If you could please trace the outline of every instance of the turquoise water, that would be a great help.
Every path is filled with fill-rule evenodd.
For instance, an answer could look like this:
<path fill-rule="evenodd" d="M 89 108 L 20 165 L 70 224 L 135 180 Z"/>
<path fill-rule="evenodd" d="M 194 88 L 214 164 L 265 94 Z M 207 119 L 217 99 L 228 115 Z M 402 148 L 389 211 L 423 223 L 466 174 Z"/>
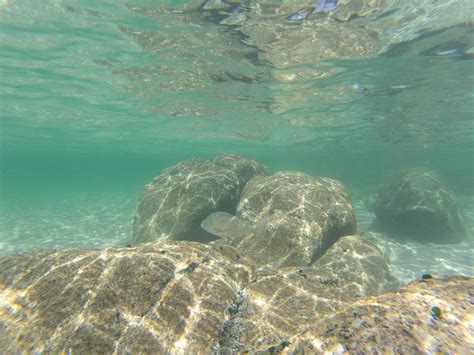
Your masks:
<path fill-rule="evenodd" d="M 316 176 L 330 176 L 343 182 L 351 193 L 361 231 L 369 231 L 373 216 L 368 202 L 383 182 L 403 167 L 423 167 L 438 170 L 457 197 L 472 231 L 469 241 L 456 246 L 402 244 L 387 238 L 384 245 L 395 275 L 408 280 L 421 270 L 474 274 L 470 254 L 473 249 L 474 204 L 473 125 L 473 50 L 472 1 L 385 1 L 379 8 L 360 0 L 353 15 L 317 15 L 302 22 L 289 22 L 286 16 L 313 2 L 242 1 L 240 7 L 205 10 L 200 1 L 113 1 L 7 0 L 0 1 L 1 142 L 0 253 L 55 248 L 125 245 L 130 238 L 132 218 L 136 200 L 145 183 L 171 165 L 194 156 L 208 158 L 224 152 L 235 152 L 258 160 L 273 170 L 297 170 Z"/>

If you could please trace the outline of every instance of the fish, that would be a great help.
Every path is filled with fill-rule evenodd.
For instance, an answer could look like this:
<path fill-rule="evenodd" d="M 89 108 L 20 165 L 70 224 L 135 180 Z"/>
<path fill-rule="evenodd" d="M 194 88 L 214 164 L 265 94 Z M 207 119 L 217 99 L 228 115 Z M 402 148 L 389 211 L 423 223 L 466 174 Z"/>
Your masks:
<path fill-rule="evenodd" d="M 265 227 L 268 220 L 268 218 L 262 218 L 259 222 L 255 223 L 245 220 L 225 212 L 219 211 L 212 213 L 202 221 L 201 228 L 207 232 L 227 241 L 232 244 L 238 244 L 243 239 L 251 235 L 258 236 L 263 236 Z"/>

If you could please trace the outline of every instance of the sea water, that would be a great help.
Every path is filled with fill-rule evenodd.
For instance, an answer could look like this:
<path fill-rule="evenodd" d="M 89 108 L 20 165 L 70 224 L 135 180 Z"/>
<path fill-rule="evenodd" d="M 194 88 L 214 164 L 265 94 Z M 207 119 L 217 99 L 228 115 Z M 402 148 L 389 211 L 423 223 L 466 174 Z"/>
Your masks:
<path fill-rule="evenodd" d="M 2 0 L 0 4 L 0 139 L 0 254 L 72 247 L 112 247 L 126 244 L 130 240 L 133 214 L 137 198 L 144 185 L 166 167 L 192 157 L 211 158 L 220 153 L 235 152 L 266 164 L 271 171 L 292 170 L 339 179 L 348 189 L 357 215 L 359 232 L 378 238 L 393 273 L 405 282 L 425 272 L 459 273 L 474 276 L 471 256 L 474 245 L 473 84 L 474 35 L 469 16 L 473 10 L 471 1 L 386 1 L 384 11 L 370 8 L 368 1 L 351 17 L 335 11 L 316 13 L 313 9 L 302 21 L 293 21 L 295 15 L 314 2 L 257 1 L 215 2 L 216 9 L 206 10 L 204 1 L 136 1 Z M 438 171 L 456 196 L 469 226 L 469 238 L 461 244 L 445 245 L 393 240 L 370 230 L 374 217 L 370 202 L 383 183 L 398 170 L 417 166 Z"/>

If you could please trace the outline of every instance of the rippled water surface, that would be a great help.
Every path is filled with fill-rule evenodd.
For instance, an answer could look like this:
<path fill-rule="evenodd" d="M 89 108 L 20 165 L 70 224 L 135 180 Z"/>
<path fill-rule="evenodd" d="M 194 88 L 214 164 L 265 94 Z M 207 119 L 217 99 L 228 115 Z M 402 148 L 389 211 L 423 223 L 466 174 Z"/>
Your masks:
<path fill-rule="evenodd" d="M 405 280 L 427 271 L 453 272 L 474 275 L 473 266 L 469 256 L 473 249 L 472 233 L 474 210 L 473 133 L 473 66 L 474 46 L 472 21 L 473 1 L 339 0 L 337 10 L 326 12 L 308 11 L 315 1 L 131 1 L 1 0 L 0 5 L 1 198 L 0 207 L 0 253 L 48 248 L 113 246 L 128 243 L 135 201 L 144 184 L 166 167 L 193 156 L 210 157 L 230 150 L 259 160 L 273 171 L 292 170 L 337 178 L 348 187 L 356 209 L 360 233 L 370 233 L 374 216 L 368 201 L 387 178 L 403 167 L 423 167 L 438 170 L 456 195 L 470 225 L 471 237 L 466 243 L 451 246 L 402 243 L 381 236 L 385 253 L 396 275 Z M 293 20 L 306 11 L 305 19 Z"/>

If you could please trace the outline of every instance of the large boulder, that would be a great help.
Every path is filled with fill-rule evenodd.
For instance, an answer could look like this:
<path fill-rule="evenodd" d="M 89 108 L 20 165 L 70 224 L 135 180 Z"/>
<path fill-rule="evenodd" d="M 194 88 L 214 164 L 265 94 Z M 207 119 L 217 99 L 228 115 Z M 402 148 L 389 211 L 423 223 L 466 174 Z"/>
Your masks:
<path fill-rule="evenodd" d="M 420 279 L 401 289 L 374 297 L 359 300 L 348 307 L 313 324 L 293 338 L 287 338 L 291 343 L 289 351 L 300 354 L 311 353 L 340 353 L 361 354 L 370 353 L 385 354 L 389 353 L 424 354 L 438 353 L 449 354 L 465 354 L 472 353 L 473 340 L 472 335 L 472 322 L 474 290 L 474 279 L 469 277 L 433 275 L 433 278 L 428 280 Z"/>
<path fill-rule="evenodd" d="M 254 350 L 257 343 L 260 348 L 269 347 L 305 330 L 308 326 L 346 307 L 357 300 L 392 290 L 399 286 L 398 282 L 390 273 L 381 251 L 368 240 L 359 236 L 346 236 L 341 238 L 315 263 L 310 267 L 263 268 L 257 269 L 251 282 L 245 289 L 247 304 L 246 311 L 235 315 L 240 324 L 239 342 L 243 345 L 239 350 L 247 349 Z"/>
<path fill-rule="evenodd" d="M 392 289 L 397 282 L 389 273 L 380 251 L 365 239 L 357 236 L 348 236 L 340 239 L 310 268 L 255 269 L 254 263 L 230 246 L 164 240 L 132 247 L 97 250 L 70 250 L 9 255 L 0 260 L 0 295 L 5 301 L 0 308 L 0 352 L 14 352 L 47 350 L 53 352 L 110 352 L 115 346 L 123 352 L 172 351 L 209 352 L 213 350 L 234 351 L 256 348 L 299 333 L 305 327 L 363 297 Z"/>
<path fill-rule="evenodd" d="M 133 247 L 92 250 L 81 249 L 4 255 L 0 260 L 0 353 L 113 353 L 223 353 L 268 350 L 271 354 L 287 348 L 306 352 L 366 352 L 374 348 L 379 352 L 433 352 L 468 353 L 470 344 L 470 316 L 473 311 L 474 282 L 472 278 L 456 276 L 448 277 L 431 275 L 401 290 L 377 295 L 394 286 L 380 252 L 368 241 L 357 236 L 347 236 L 340 239 L 311 267 L 259 268 L 232 246 L 162 240 Z"/>
<path fill-rule="evenodd" d="M 363 297 L 379 294 L 394 289 L 399 286 L 399 282 L 391 273 L 386 262 L 384 254 L 375 244 L 375 240 L 357 235 L 341 237 L 328 251 L 311 266 L 330 283 L 337 287 L 340 294 L 339 298 L 348 297 L 352 300 Z"/>
<path fill-rule="evenodd" d="M 235 339 L 230 345 L 219 349 L 253 353 L 266 350 L 271 354 L 286 349 L 288 353 L 309 354 L 318 353 L 369 353 L 375 351 L 379 353 L 468 353 L 472 342 L 470 323 L 470 315 L 473 311 L 472 298 L 474 294 L 474 279 L 469 277 L 432 275 L 433 279 L 417 281 L 407 287 L 371 297 L 356 297 L 343 286 L 351 283 L 344 279 L 337 285 L 329 282 L 314 269 L 301 271 L 296 268 L 285 268 L 258 277 L 245 291 L 246 303 L 245 311 L 234 314 L 228 321 L 233 323 L 226 338 Z"/>
<path fill-rule="evenodd" d="M 236 247 L 258 263 L 276 266 L 306 266 L 311 264 L 319 257 L 339 238 L 346 235 L 354 234 L 356 230 L 356 221 L 350 200 L 343 185 L 336 180 L 320 177 L 313 177 L 299 172 L 283 171 L 270 176 L 261 176 L 253 178 L 247 183 L 237 208 L 236 214 L 239 218 L 264 225 L 264 233 L 252 234 L 240 241 Z"/>
<path fill-rule="evenodd" d="M 378 224 L 389 233 L 402 237 L 412 238 L 420 242 L 451 243 L 462 241 L 467 236 L 467 229 L 460 210 L 451 191 L 446 187 L 437 173 L 427 170 L 413 169 L 402 172 L 397 175 L 382 188 L 378 195 L 375 206 L 375 212 Z"/>
<path fill-rule="evenodd" d="M 240 286 L 248 283 L 252 274 L 252 265 L 231 247 L 210 245 L 184 241 L 173 243 L 164 240 L 135 247 L 99 250 L 70 250 L 23 254 L 9 254 L 0 260 L 0 354 L 34 353 L 114 353 L 117 349 L 119 353 L 179 353 L 185 350 L 210 353 L 219 335 L 219 325 L 225 321 L 225 309 L 240 295 Z"/>
<path fill-rule="evenodd" d="M 234 212 L 242 190 L 249 179 L 257 175 L 266 173 L 266 168 L 255 161 L 233 154 L 224 154 L 212 160 L 206 160 L 198 158 L 187 160 L 165 170 L 146 185 L 139 198 L 134 218 L 132 243 L 136 244 L 164 238 L 174 240 L 185 240 L 208 241 L 213 237 L 199 227 L 201 223 L 210 213 L 217 211 Z"/>

